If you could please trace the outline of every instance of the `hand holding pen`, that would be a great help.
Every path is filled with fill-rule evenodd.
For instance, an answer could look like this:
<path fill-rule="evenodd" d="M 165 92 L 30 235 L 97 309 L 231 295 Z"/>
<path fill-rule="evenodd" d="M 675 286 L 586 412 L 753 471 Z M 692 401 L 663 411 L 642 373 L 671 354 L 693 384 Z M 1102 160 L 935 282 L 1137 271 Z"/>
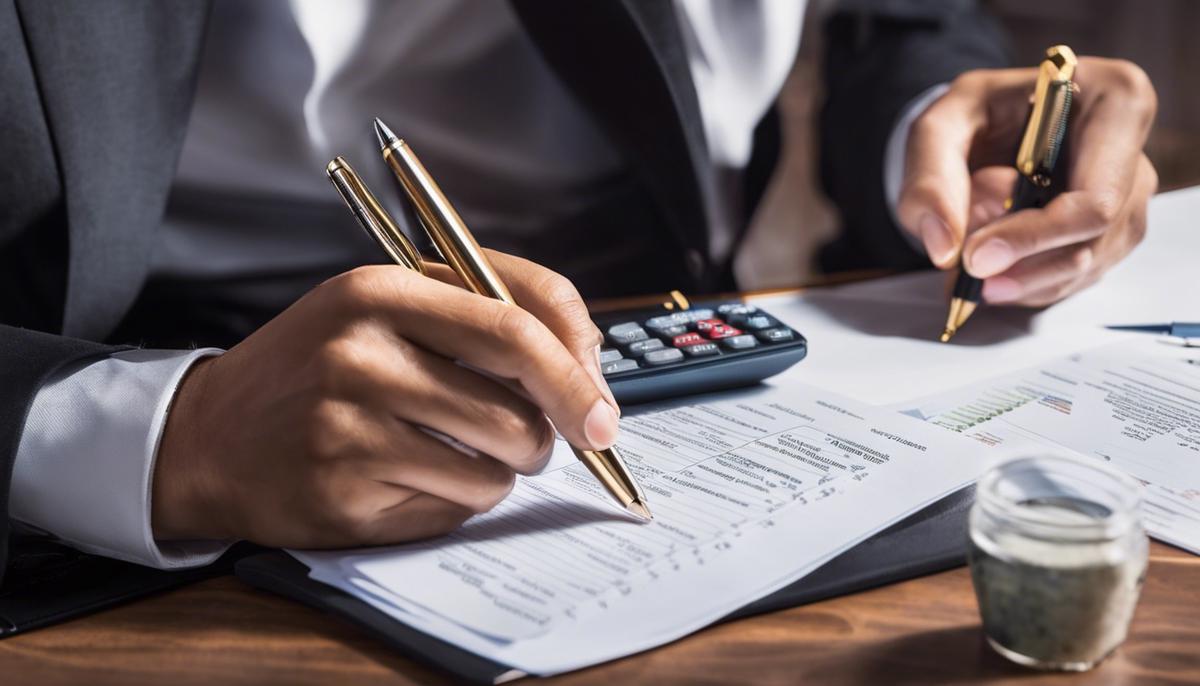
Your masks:
<path fill-rule="evenodd" d="M 326 280 L 223 355 L 198 361 L 184 377 L 168 415 L 154 471 L 151 520 L 156 540 L 245 539 L 270 547 L 335 548 L 398 543 L 453 531 L 473 514 L 489 510 L 508 495 L 516 475 L 542 469 L 556 440 L 550 421 L 577 446 L 599 449 L 608 448 L 617 436 L 617 415 L 595 357 L 599 336 L 575 290 L 566 279 L 525 260 L 489 252 L 491 264 L 523 307 L 515 308 L 464 290 L 448 266 L 417 262 L 429 275 L 388 265 L 361 267 Z M 472 456 L 430 434 L 427 428 L 481 454 Z M 415 256 L 397 241 L 394 260 Z M 515 379 L 519 389 L 495 379 Z"/>
<path fill-rule="evenodd" d="M 969 274 L 982 281 L 981 296 L 984 302 L 1040 306 L 1050 304 L 1094 282 L 1137 245 L 1145 231 L 1147 202 L 1157 187 L 1157 177 L 1143 150 L 1156 111 L 1155 90 L 1142 70 L 1125 61 L 1082 57 L 1073 80 L 1080 86 L 1072 104 L 1072 129 L 1059 167 L 1067 180 L 1062 193 L 1043 208 L 1008 213 L 1004 202 L 1012 196 L 1018 173 L 1013 164 L 1038 76 L 1039 69 L 977 70 L 963 75 L 913 123 L 907 148 L 907 161 L 897 212 L 902 227 L 921 242 L 935 267 L 950 270 L 962 265 Z"/>
<path fill-rule="evenodd" d="M 377 118 L 374 124 L 383 157 L 403 188 L 422 225 L 461 284 L 471 292 L 499 303 L 511 312 L 504 320 L 527 320 L 527 327 L 537 327 L 539 321 L 517 306 L 518 300 L 492 262 L 492 257 L 501 255 L 481 248 L 455 209 L 409 146 L 394 134 Z M 610 406 L 595 405 L 585 421 L 583 442 L 563 431 L 575 455 L 588 469 L 607 493 L 627 511 L 645 521 L 653 518 L 644 495 L 613 442 L 615 436 L 603 444 L 587 432 L 598 422 L 615 422 L 616 405 L 596 367 L 594 373 L 595 381 L 605 392 Z M 362 226 L 398 264 L 419 270 L 410 257 L 415 252 L 394 223 L 344 160 L 337 158 L 328 167 L 329 176 Z M 567 320 L 575 331 L 590 331 L 589 337 L 597 342 L 592 352 L 583 363 L 590 368 L 593 360 L 598 361 L 600 334 L 588 317 L 586 308 L 572 307 L 572 300 L 578 301 L 578 295 L 565 279 L 555 277 L 559 288 L 570 292 L 571 297 L 555 303 L 562 311 L 547 310 L 542 319 L 547 322 Z M 537 399 L 539 389 L 526 386 L 527 380 L 509 373 L 499 376 L 515 381 Z M 531 300 L 536 302 L 552 284 L 549 279 Z M 535 345 L 528 352 L 533 359 L 542 354 L 543 346 Z M 535 343 L 526 336 L 514 336 L 518 343 Z"/>

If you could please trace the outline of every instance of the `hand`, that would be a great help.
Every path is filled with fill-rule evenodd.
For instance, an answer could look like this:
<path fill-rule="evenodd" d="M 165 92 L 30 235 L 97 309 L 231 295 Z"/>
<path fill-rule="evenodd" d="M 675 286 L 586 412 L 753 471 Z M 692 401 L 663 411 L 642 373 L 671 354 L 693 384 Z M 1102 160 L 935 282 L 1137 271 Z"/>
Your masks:
<path fill-rule="evenodd" d="M 452 530 L 473 514 L 489 510 L 509 493 L 517 473 L 532 473 L 545 465 L 555 438 L 548 417 L 567 439 L 580 447 L 607 448 L 617 436 L 617 407 L 600 373 L 597 349 L 602 338 L 569 280 L 527 261 L 492 252 L 491 259 L 522 308 L 466 292 L 446 266 L 430 265 L 434 279 L 394 266 L 363 267 L 326 281 L 225 354 L 199 362 L 184 378 L 168 417 L 153 478 L 152 525 L 158 539 L 247 539 L 267 546 L 309 548 L 384 544 L 432 536 Z M 432 428 L 483 454 L 471 456 L 418 428 Z"/>
<path fill-rule="evenodd" d="M 977 70 L 956 78 L 948 91 L 915 121 L 908 144 L 905 181 L 897 211 L 903 227 L 921 240 L 936 267 L 947 270 L 958 265 L 960 255 L 967 272 L 984 280 L 983 297 L 988 302 L 1041 306 L 1053 303 L 1095 282 L 1139 243 L 1145 233 L 1147 200 L 1157 191 L 1157 173 L 1142 151 L 1156 112 L 1156 93 L 1142 69 L 1125 61 L 1081 57 L 1074 79 L 1080 88 L 1072 107 L 1066 190 L 1043 208 L 1005 214 L 1003 204 L 1016 183 L 1015 148 L 1023 132 L 1037 69 Z"/>

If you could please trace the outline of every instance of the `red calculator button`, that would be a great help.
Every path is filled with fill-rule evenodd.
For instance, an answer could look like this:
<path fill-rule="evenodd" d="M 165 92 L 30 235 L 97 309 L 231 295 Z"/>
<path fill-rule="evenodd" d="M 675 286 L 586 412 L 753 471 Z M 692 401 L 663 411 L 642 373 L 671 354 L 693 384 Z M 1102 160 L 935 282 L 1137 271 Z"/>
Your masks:
<path fill-rule="evenodd" d="M 704 338 L 700 336 L 700 334 L 692 332 L 680 335 L 674 336 L 672 340 L 672 345 L 675 347 L 683 347 L 704 342 Z"/>
<path fill-rule="evenodd" d="M 696 330 L 700 332 L 707 332 L 717 327 L 724 326 L 725 324 L 722 320 L 709 318 L 711 319 L 703 319 L 695 322 Z"/>
<path fill-rule="evenodd" d="M 726 324 L 722 324 L 719 326 L 714 327 L 707 332 L 707 336 L 713 340 L 718 340 L 740 335 L 742 334 L 742 331 Z"/>

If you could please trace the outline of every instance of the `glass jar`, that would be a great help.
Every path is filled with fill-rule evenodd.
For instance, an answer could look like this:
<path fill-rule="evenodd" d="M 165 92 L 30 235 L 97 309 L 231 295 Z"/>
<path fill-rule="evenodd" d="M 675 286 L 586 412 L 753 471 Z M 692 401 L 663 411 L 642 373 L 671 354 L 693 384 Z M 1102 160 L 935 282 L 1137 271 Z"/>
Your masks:
<path fill-rule="evenodd" d="M 1055 456 L 1015 459 L 993 468 L 980 480 L 970 518 L 969 564 L 987 640 L 997 652 L 1020 664 L 1043 669 L 1085 671 L 1101 661 L 1123 642 L 1142 586 L 1148 555 L 1148 542 L 1140 520 L 1141 486 L 1137 481 L 1098 462 Z"/>

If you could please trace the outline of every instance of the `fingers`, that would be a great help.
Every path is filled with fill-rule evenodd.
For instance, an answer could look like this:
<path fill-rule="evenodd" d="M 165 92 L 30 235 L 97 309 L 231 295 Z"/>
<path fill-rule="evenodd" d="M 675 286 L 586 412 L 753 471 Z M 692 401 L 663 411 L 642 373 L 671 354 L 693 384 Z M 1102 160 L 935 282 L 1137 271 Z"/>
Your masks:
<path fill-rule="evenodd" d="M 1070 191 L 1059 196 L 1041 209 L 1026 209 L 1004 216 L 969 236 L 964 247 L 964 266 L 969 273 L 978 278 L 992 277 L 1006 270 L 1018 261 L 1035 254 L 1094 239 L 1103 234 L 1117 219 L 1121 209 L 1110 207 L 1098 197 L 1085 191 Z"/>
<path fill-rule="evenodd" d="M 588 353 L 602 342 L 601 332 L 593 323 L 586 306 L 574 285 L 566 278 L 555 272 L 523 258 L 489 250 L 488 255 L 519 304 L 545 324 L 564 344 L 573 353 L 581 355 Z"/>
<path fill-rule="evenodd" d="M 484 250 L 520 306 L 542 322 L 592 376 L 595 383 L 615 410 L 619 413 L 619 407 L 600 371 L 599 348 L 603 340 L 602 334 L 593 323 L 587 308 L 577 290 L 569 280 L 557 273 L 528 260 L 492 250 Z M 450 284 L 461 285 L 461 280 L 444 264 L 429 270 L 430 276 Z"/>
<path fill-rule="evenodd" d="M 407 497 L 398 503 L 363 518 L 352 518 L 335 530 L 341 534 L 341 540 L 331 543 L 331 547 L 343 547 L 348 544 L 359 546 L 384 545 L 430 538 L 455 530 L 477 512 L 468 508 L 427 493 L 420 493 Z M 381 484 L 380 488 L 404 493 L 406 489 Z"/>
<path fill-rule="evenodd" d="M 1119 206 L 1130 193 L 1139 161 L 1156 112 L 1157 98 L 1149 79 L 1140 68 L 1126 61 L 1094 58 L 1086 58 L 1080 62 L 1075 78 L 1081 90 L 1072 125 L 1069 189 L 1086 191 L 1095 195 L 1100 202 Z"/>
<path fill-rule="evenodd" d="M 501 274 L 517 302 L 549 328 L 588 372 L 609 403 L 619 415 L 620 410 L 600 370 L 599 350 L 604 338 L 592 320 L 586 305 L 573 284 L 560 274 L 527 260 L 503 253 L 487 250 L 488 254 Z"/>
<path fill-rule="evenodd" d="M 1069 191 L 1052 200 L 1045 208 L 1024 210 L 1003 217 L 971 234 L 964 248 L 964 266 L 974 277 L 986 279 L 1007 271 L 1016 263 L 1033 255 L 1096 239 L 1102 236 L 1125 249 L 1120 251 L 1121 257 L 1142 239 L 1145 221 L 1136 221 L 1157 186 L 1157 175 L 1146 156 L 1140 153 L 1130 180 L 1131 192 L 1119 197 L 1083 190 Z M 1102 266 L 1107 267 L 1114 263 L 1105 261 Z"/>
<path fill-rule="evenodd" d="M 490 510 L 510 492 L 516 477 L 511 469 L 490 457 L 469 455 L 407 423 L 349 401 L 324 402 L 321 413 L 325 420 L 320 434 L 326 443 L 316 469 L 302 470 L 296 507 L 302 508 L 289 530 L 281 534 L 255 536 L 272 545 L 291 547 L 336 547 L 390 543 L 441 534 L 454 529 L 473 514 Z"/>
<path fill-rule="evenodd" d="M 504 464 L 485 455 L 475 456 L 469 455 L 401 420 L 394 420 L 382 422 L 382 427 L 367 444 L 373 457 L 355 467 L 362 477 L 397 486 L 403 486 L 432 495 L 478 513 L 486 512 L 499 503 L 513 488 L 515 472 Z"/>
<path fill-rule="evenodd" d="M 1040 211 L 1034 210 L 1023 211 L 1002 219 L 972 235 L 964 248 L 964 264 L 969 272 L 980 279 L 997 275 L 1028 256 L 1096 238 L 1109 231 L 1121 231 L 1131 201 L 1136 200 L 1135 183 L 1142 171 L 1143 148 L 1156 106 L 1153 89 L 1144 73 L 1132 64 L 1117 60 L 1086 58 L 1080 61 L 1077 77 L 1081 92 L 1073 108 L 1067 191 Z"/>
<path fill-rule="evenodd" d="M 1048 305 L 1084 288 L 1098 280 L 1105 270 L 1123 258 L 1141 241 L 1145 234 L 1147 201 L 1157 188 L 1157 175 L 1148 159 L 1143 154 L 1134 178 L 1131 196 L 1121 217 L 1098 238 L 1051 249 L 1033 254 L 1017 262 L 1003 272 L 984 281 L 983 298 L 992 303 L 1006 303 L 1034 306 Z"/>
<path fill-rule="evenodd" d="M 931 261 L 941 269 L 954 266 L 968 223 L 968 210 L 971 194 L 971 177 L 968 161 L 972 140 L 985 121 L 981 101 L 957 93 L 952 89 L 913 123 L 908 140 L 905 167 L 905 178 L 897 208 L 897 215 L 903 227 L 921 240 Z"/>
<path fill-rule="evenodd" d="M 518 381 L 567 439 L 580 447 L 599 449 L 610 447 L 617 437 L 617 415 L 589 373 L 544 324 L 523 309 L 469 293 L 461 289 L 411 272 L 381 268 L 361 268 L 342 276 L 330 287 L 341 289 L 344 301 L 363 310 L 363 316 L 376 316 L 401 337 L 426 349 L 478 368 L 490 374 Z"/>
<path fill-rule="evenodd" d="M 1017 170 L 1011 167 L 991 166 L 975 171 L 972 175 L 971 203 L 967 230 L 969 234 L 1004 215 L 1005 211 L 1005 202 L 1011 195 L 1017 176 Z"/>
<path fill-rule="evenodd" d="M 476 513 L 469 509 L 458 506 L 426 493 L 421 493 L 407 501 L 382 512 L 368 529 L 366 544 L 371 545 L 380 545 L 424 539 L 441 535 L 456 529 Z"/>
<path fill-rule="evenodd" d="M 984 280 L 983 295 L 985 301 L 995 304 L 1031 304 L 1028 299 L 1031 295 L 1052 292 L 1065 292 L 1069 286 L 1090 271 L 1095 261 L 1095 240 L 1046 251 L 1023 260 L 1002 274 Z"/>
<path fill-rule="evenodd" d="M 470 457 L 400 421 L 382 425 L 370 413 L 352 403 L 325 403 L 325 414 L 338 414 L 353 431 L 334 437 L 325 431 L 324 438 L 339 445 L 336 455 L 325 455 L 307 469 L 301 468 L 294 474 L 278 474 L 276 481 L 296 480 L 285 501 L 271 503 L 272 484 L 263 484 L 253 502 L 245 533 L 251 540 L 275 547 L 317 548 L 383 544 L 437 535 L 453 530 L 473 514 L 492 508 L 510 491 L 514 477 L 512 471 L 492 459 Z M 281 506 L 290 516 L 279 518 Z M 403 460 L 396 452 L 403 449 Z"/>
<path fill-rule="evenodd" d="M 539 471 L 549 458 L 554 441 L 554 432 L 545 415 L 539 408 L 491 379 L 417 347 L 398 342 L 381 350 L 377 362 L 372 364 L 369 389 L 365 395 L 375 400 L 389 414 L 438 431 L 498 460 L 519 473 L 527 474 Z M 403 347 L 397 356 L 396 345 Z"/>
<path fill-rule="evenodd" d="M 1008 163 L 1013 143 L 1019 136 L 1028 110 L 1027 97 L 1035 76 L 1034 70 L 972 71 L 955 80 L 949 91 L 915 121 L 909 136 L 905 183 L 897 210 L 902 225 L 921 240 L 934 264 L 943 268 L 953 265 L 961 244 L 965 269 L 979 278 L 995 277 L 1031 255 L 1090 241 L 1110 230 L 1123 231 L 1122 220 L 1130 214 L 1131 196 L 1141 196 L 1134 183 L 1139 176 L 1143 147 L 1157 107 L 1153 88 L 1142 70 L 1126 61 L 1082 58 L 1075 78 L 1081 90 L 1074 103 L 1069 150 L 1068 192 L 1040 211 L 1020 212 L 985 226 L 988 211 L 978 203 L 978 183 L 973 189 L 969 169 L 985 164 Z M 1013 295 L 1011 289 L 996 285 L 995 294 Z M 984 227 L 961 243 L 962 237 L 977 225 Z M 1047 261 L 1068 259 L 1060 255 Z"/>

